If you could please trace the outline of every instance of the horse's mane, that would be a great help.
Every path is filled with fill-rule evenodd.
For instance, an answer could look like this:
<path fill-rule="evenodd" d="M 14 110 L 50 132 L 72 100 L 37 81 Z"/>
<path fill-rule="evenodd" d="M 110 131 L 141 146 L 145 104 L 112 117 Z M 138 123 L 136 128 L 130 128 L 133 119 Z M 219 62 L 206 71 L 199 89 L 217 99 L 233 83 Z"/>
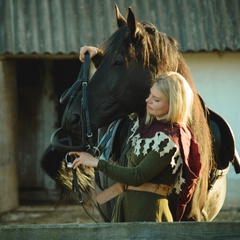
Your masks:
<path fill-rule="evenodd" d="M 154 78 L 162 72 L 171 71 L 175 71 L 183 75 L 190 85 L 194 93 L 194 107 L 192 111 L 192 121 L 189 125 L 193 132 L 198 142 L 203 166 L 202 174 L 204 175 L 200 183 L 200 188 L 207 188 L 210 170 L 216 165 L 213 158 L 212 141 L 211 135 L 204 109 L 202 105 L 193 82 L 190 71 L 180 51 L 179 52 L 177 41 L 173 38 L 164 33 L 159 32 L 153 24 L 144 22 L 142 23 L 138 22 L 137 28 L 138 30 L 135 39 L 133 40 L 129 32 L 127 25 L 120 28 L 101 46 L 104 55 L 110 55 L 116 52 L 120 52 L 122 56 L 125 56 L 126 60 L 142 62 L 143 66 L 149 68 L 152 78 Z M 202 196 L 204 201 L 206 200 L 206 196 Z M 200 196 L 197 193 L 196 196 Z M 194 198 L 192 203 L 194 204 Z M 200 199 L 196 199 L 197 202 Z"/>
<path fill-rule="evenodd" d="M 127 26 L 124 26 L 115 31 L 107 41 L 102 44 L 101 48 L 105 56 L 106 55 L 110 55 L 116 52 L 120 52 L 122 56 L 126 56 L 126 61 L 131 60 L 136 60 L 142 62 L 145 67 L 149 67 L 155 78 L 160 72 L 171 71 L 177 71 L 178 67 L 178 48 L 177 41 L 163 33 L 159 32 L 153 24 L 144 22 L 138 25 L 137 40 L 133 40 L 129 33 Z"/>

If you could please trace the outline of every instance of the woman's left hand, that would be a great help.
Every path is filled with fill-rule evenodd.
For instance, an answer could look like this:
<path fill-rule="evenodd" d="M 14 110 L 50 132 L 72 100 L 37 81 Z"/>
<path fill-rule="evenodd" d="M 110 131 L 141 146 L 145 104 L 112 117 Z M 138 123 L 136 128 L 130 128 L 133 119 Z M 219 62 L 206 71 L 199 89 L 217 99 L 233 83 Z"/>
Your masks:
<path fill-rule="evenodd" d="M 87 51 L 89 53 L 90 57 L 90 59 L 94 56 L 98 54 L 99 53 L 99 49 L 97 47 L 91 46 L 84 46 L 80 48 L 79 59 L 81 62 L 84 62 L 84 55 Z"/>
<path fill-rule="evenodd" d="M 94 157 L 90 154 L 86 152 L 70 152 L 69 155 L 74 155 L 74 154 L 78 156 L 75 160 L 74 160 L 72 165 L 75 170 L 78 166 L 83 165 L 91 167 L 97 167 L 99 159 L 98 161 L 98 159 Z"/>

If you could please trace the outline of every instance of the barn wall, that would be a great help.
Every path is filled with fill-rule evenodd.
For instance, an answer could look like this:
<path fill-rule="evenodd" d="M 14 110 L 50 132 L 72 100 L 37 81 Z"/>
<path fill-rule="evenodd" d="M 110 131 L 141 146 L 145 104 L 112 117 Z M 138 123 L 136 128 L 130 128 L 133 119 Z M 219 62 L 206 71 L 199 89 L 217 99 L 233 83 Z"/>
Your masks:
<path fill-rule="evenodd" d="M 57 113 L 56 104 L 57 100 L 53 84 L 53 80 L 51 75 L 52 63 L 51 61 L 28 60 L 20 60 L 16 62 L 17 68 L 18 96 L 18 120 L 19 126 L 18 133 L 18 176 L 20 192 L 20 197 L 21 201 L 32 200 L 36 200 L 40 201 L 47 198 L 52 199 L 51 195 L 55 193 L 55 183 L 46 176 L 41 169 L 40 164 L 40 160 L 44 150 L 48 146 L 51 134 L 57 122 Z"/>
<path fill-rule="evenodd" d="M 50 139 L 52 134 L 60 125 L 64 107 L 59 105 L 59 97 L 76 79 L 79 70 L 80 64 L 79 60 L 26 60 L 22 59 L 16 61 L 16 71 L 18 87 L 18 136 L 18 178 L 20 193 L 20 203 L 35 202 L 47 202 L 52 201 L 56 202 L 58 196 L 55 182 L 51 179 L 42 171 L 40 163 L 41 158 L 44 152 L 50 143 Z"/>
<path fill-rule="evenodd" d="M 230 125 L 233 131 L 235 137 L 238 153 L 240 153 L 240 111 L 239 107 L 240 99 L 240 95 L 239 91 L 240 87 L 240 52 L 226 52 L 224 53 L 191 53 L 183 54 L 190 68 L 197 89 L 199 93 L 205 101 L 208 107 L 224 118 Z M 240 208 L 240 190 L 239 186 L 240 178 L 240 174 L 236 175 L 232 164 L 227 175 L 227 196 L 224 204 L 224 208 Z"/>
<path fill-rule="evenodd" d="M 15 66 L 14 62 L 10 61 L 0 61 L 0 101 L 1 105 L 0 112 L 0 174 L 0 213 L 18 207 L 18 194 L 17 171 L 17 163 L 16 159 L 17 141 L 16 142 L 17 134 L 17 103 L 16 99 L 17 93 L 15 73 Z"/>

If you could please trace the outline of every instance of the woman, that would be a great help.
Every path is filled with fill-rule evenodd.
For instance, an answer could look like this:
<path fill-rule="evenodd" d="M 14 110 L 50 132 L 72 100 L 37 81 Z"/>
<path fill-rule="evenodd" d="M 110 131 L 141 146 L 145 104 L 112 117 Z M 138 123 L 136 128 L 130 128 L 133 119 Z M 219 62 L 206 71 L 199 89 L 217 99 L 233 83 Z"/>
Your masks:
<path fill-rule="evenodd" d="M 198 147 L 193 135 L 187 126 L 191 118 L 191 111 L 193 100 L 193 94 L 191 89 L 186 80 L 179 74 L 175 72 L 162 73 L 156 80 L 150 90 L 150 94 L 146 101 L 146 117 L 142 120 L 144 124 L 139 124 L 140 119 L 137 119 L 135 124 L 132 130 L 132 134 L 128 140 L 131 146 L 127 153 L 128 164 L 126 167 L 115 165 L 103 160 L 96 158 L 85 152 L 70 152 L 78 156 L 73 163 L 73 167 L 76 168 L 82 164 L 87 166 L 96 168 L 112 179 L 123 184 L 124 188 L 117 200 L 112 220 L 114 222 L 139 222 L 146 221 L 159 222 L 163 221 L 172 222 L 173 220 L 180 221 L 184 213 L 186 205 L 191 199 L 192 194 L 201 169 L 201 165 Z M 168 195 L 174 190 L 179 194 L 177 208 L 176 219 L 173 219 L 171 212 L 168 205 Z M 80 60 L 84 61 L 80 53 Z"/>

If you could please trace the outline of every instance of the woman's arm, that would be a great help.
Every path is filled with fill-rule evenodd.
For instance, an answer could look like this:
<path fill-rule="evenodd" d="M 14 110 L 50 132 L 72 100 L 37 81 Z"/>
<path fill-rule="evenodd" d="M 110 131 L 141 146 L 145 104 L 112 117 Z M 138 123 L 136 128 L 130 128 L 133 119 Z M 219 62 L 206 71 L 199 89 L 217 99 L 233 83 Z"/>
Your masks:
<path fill-rule="evenodd" d="M 91 167 L 96 167 L 110 178 L 113 180 L 123 183 L 127 185 L 135 186 L 139 186 L 144 183 L 149 181 L 157 175 L 170 164 L 172 158 L 176 153 L 176 148 L 173 148 L 161 158 L 159 153 L 153 150 L 147 154 L 139 165 L 135 167 L 127 167 L 111 164 L 104 160 L 100 160 L 85 152 L 71 152 L 70 155 L 73 154 L 80 156 L 76 158 L 73 163 L 73 168 L 76 168 L 82 164 Z"/>
<path fill-rule="evenodd" d="M 142 185 L 143 183 L 151 181 L 151 180 L 167 167 L 168 167 L 172 159 L 176 152 L 176 149 L 171 149 L 168 153 L 161 157 L 160 156 L 159 152 L 153 151 L 146 155 L 140 164 L 135 167 L 125 167 L 117 165 L 112 164 L 102 160 L 99 160 L 97 167 L 100 171 L 107 175 L 110 178 L 118 182 L 124 183 L 125 185 L 138 186 Z"/>

